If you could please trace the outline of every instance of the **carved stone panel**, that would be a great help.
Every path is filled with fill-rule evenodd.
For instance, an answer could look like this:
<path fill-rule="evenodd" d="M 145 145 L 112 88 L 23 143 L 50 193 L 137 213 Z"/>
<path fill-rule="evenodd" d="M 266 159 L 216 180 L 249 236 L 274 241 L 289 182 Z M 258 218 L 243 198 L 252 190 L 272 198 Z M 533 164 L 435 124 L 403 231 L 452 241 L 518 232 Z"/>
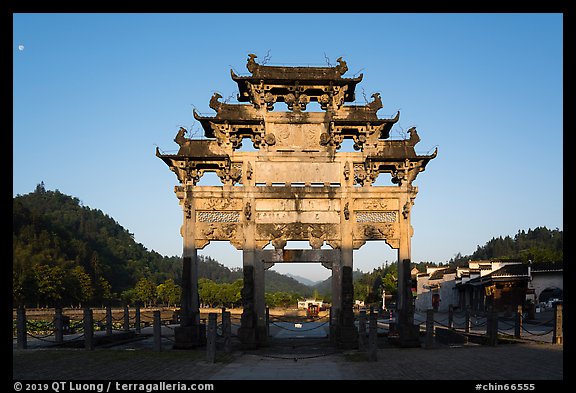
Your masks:
<path fill-rule="evenodd" d="M 309 241 L 311 246 L 316 249 L 321 247 L 326 240 L 339 240 L 339 225 L 335 224 L 318 224 L 300 223 L 296 223 L 278 224 L 257 224 L 256 229 L 256 235 L 258 240 L 270 240 L 275 248 L 284 248 L 287 241 L 297 240 L 300 241 Z"/>
<path fill-rule="evenodd" d="M 194 198 L 195 206 L 197 211 L 203 211 L 201 210 L 211 211 L 232 210 L 236 210 L 240 211 L 243 207 L 242 199 L 238 198 L 208 197 L 210 198 Z"/>
<path fill-rule="evenodd" d="M 399 238 L 399 233 L 397 224 L 385 222 L 383 223 L 378 222 L 366 223 L 356 223 L 353 231 L 354 236 L 354 240 L 388 240 L 396 238 Z"/>
<path fill-rule="evenodd" d="M 354 203 L 354 209 L 357 211 L 372 211 L 370 210 L 379 211 L 384 211 L 382 210 L 391 211 L 395 211 L 399 210 L 399 204 L 398 199 L 369 198 L 363 199 L 356 199 Z"/>
<path fill-rule="evenodd" d="M 340 215 L 338 212 L 326 211 L 311 212 L 285 211 L 266 211 L 262 212 L 257 212 L 256 217 L 256 223 L 288 223 L 292 222 L 311 223 L 321 223 L 340 224 Z"/>
<path fill-rule="evenodd" d="M 336 162 L 292 162 L 255 162 L 255 183 L 280 183 L 284 184 L 299 183 L 340 183 L 340 164 Z"/>
<path fill-rule="evenodd" d="M 208 223 L 226 222 L 231 223 L 240 222 L 240 213 L 235 211 L 196 211 L 196 222 L 210 222 Z"/>
<path fill-rule="evenodd" d="M 362 223 L 391 222 L 397 222 L 397 211 L 356 211 L 356 222 Z"/>
<path fill-rule="evenodd" d="M 258 199 L 256 202 L 256 210 L 260 212 L 271 211 L 307 211 L 311 212 L 328 211 L 340 211 L 340 199 L 319 199 L 311 198 L 295 200 L 297 199 L 279 199 L 275 198 L 273 199 Z"/>

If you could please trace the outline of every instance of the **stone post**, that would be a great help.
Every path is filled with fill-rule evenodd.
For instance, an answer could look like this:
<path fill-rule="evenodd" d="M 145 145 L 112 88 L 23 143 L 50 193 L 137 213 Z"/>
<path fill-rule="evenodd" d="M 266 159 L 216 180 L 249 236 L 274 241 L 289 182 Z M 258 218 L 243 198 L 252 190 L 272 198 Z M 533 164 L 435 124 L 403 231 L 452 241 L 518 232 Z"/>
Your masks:
<path fill-rule="evenodd" d="M 238 331 L 238 335 L 244 349 L 254 349 L 258 348 L 257 323 L 257 317 L 255 307 L 255 297 L 254 266 L 247 265 L 245 264 L 243 268 L 243 276 L 244 276 L 242 292 L 242 299 L 243 311 L 241 317 L 241 325 Z"/>
<path fill-rule="evenodd" d="M 372 307 L 370 309 L 369 322 L 369 326 L 368 349 L 368 361 L 377 361 L 377 315 L 374 311 Z"/>
<path fill-rule="evenodd" d="M 216 336 L 217 314 L 215 313 L 209 313 L 208 318 L 207 334 L 206 357 L 207 362 L 211 363 L 215 363 L 216 347 Z"/>
<path fill-rule="evenodd" d="M 95 346 L 94 343 L 93 319 L 93 310 L 89 308 L 84 308 L 84 333 L 85 349 L 89 350 L 93 350 Z"/>
<path fill-rule="evenodd" d="M 339 322 L 341 310 L 342 275 L 342 270 L 341 261 L 339 257 L 337 260 L 333 261 L 332 267 L 331 282 L 332 305 L 331 308 L 331 324 L 330 322 L 331 328 L 330 332 L 331 338 L 331 342 L 335 345 L 337 344 L 339 333 Z"/>
<path fill-rule="evenodd" d="M 453 323 L 454 313 L 454 308 L 452 304 L 449 304 L 448 313 L 448 328 L 450 329 L 454 329 Z"/>
<path fill-rule="evenodd" d="M 471 321 L 470 318 L 471 314 L 470 310 L 470 306 L 466 306 L 465 315 L 465 324 L 464 329 L 465 327 L 465 332 L 468 333 L 470 332 L 470 325 Z"/>
<path fill-rule="evenodd" d="M 17 309 L 17 349 L 27 349 L 27 333 L 26 312 L 25 307 L 21 304 Z"/>
<path fill-rule="evenodd" d="M 153 312 L 153 328 L 154 346 L 154 350 L 160 352 L 162 349 L 162 343 L 161 334 L 162 330 L 161 321 L 161 312 L 158 310 Z"/>
<path fill-rule="evenodd" d="M 330 342 L 331 344 L 335 344 L 335 339 L 334 341 L 335 335 L 333 329 L 333 315 L 332 317 L 333 310 L 332 306 L 330 307 L 329 308 L 329 336 Z"/>
<path fill-rule="evenodd" d="M 522 322 L 522 314 L 523 310 L 522 309 L 522 305 L 518 305 L 517 310 L 515 317 L 515 331 L 514 335 L 517 339 L 521 338 Z"/>
<path fill-rule="evenodd" d="M 398 223 L 400 235 L 398 250 L 398 298 L 397 305 L 398 315 L 397 320 L 400 346 L 405 347 L 420 347 L 419 334 L 419 327 L 414 325 L 414 311 L 413 298 L 411 288 L 411 239 L 413 230 L 410 222 L 411 208 L 413 202 L 411 198 L 415 198 L 417 192 L 416 188 L 411 186 L 408 182 L 402 182 L 401 187 L 405 193 L 399 200 L 401 210 L 398 216 Z"/>
<path fill-rule="evenodd" d="M 141 332 L 141 311 L 140 306 L 136 306 L 135 311 L 135 332 L 138 334 L 142 333 Z"/>
<path fill-rule="evenodd" d="M 129 309 L 127 305 L 126 304 L 124 307 L 124 311 L 123 318 L 124 316 L 123 325 L 124 331 L 129 331 L 130 329 Z"/>
<path fill-rule="evenodd" d="M 497 313 L 492 306 L 489 306 L 488 309 L 487 319 L 486 332 L 487 337 L 488 345 L 493 346 L 497 346 L 498 324 L 498 317 Z"/>
<path fill-rule="evenodd" d="M 401 347 L 420 347 L 419 334 L 419 327 L 414 325 L 414 311 L 411 287 L 410 262 L 410 259 L 403 259 L 400 264 L 400 268 L 398 272 L 398 302 L 397 325 L 399 336 L 399 342 Z"/>
<path fill-rule="evenodd" d="M 554 326 L 552 344 L 563 344 L 563 305 L 558 303 L 554 305 Z"/>
<path fill-rule="evenodd" d="M 180 318 L 180 326 L 174 329 L 174 343 L 173 347 L 176 349 L 186 349 L 195 348 L 204 344 L 206 339 L 205 324 L 200 324 L 200 307 L 198 289 L 198 261 L 196 245 L 196 214 L 193 191 L 193 181 L 187 179 L 182 188 L 184 192 L 180 194 L 176 192 L 183 210 L 183 225 L 181 229 L 181 234 L 183 238 L 182 273 L 182 288 Z"/>
<path fill-rule="evenodd" d="M 428 309 L 426 313 L 426 328 L 425 345 L 425 349 L 430 349 L 434 347 L 434 309 Z"/>
<path fill-rule="evenodd" d="M 112 310 L 110 305 L 109 305 L 107 306 L 106 307 L 106 335 L 108 336 L 112 335 L 113 331 L 113 325 Z"/>
<path fill-rule="evenodd" d="M 54 318 L 55 329 L 54 334 L 55 332 L 55 342 L 58 343 L 63 343 L 63 327 L 64 329 L 63 322 L 62 308 L 58 306 L 55 310 L 55 320 Z"/>
<path fill-rule="evenodd" d="M 222 312 L 222 330 L 224 341 L 224 352 L 228 353 L 232 351 L 231 342 L 231 314 L 229 311 L 226 311 Z"/>
<path fill-rule="evenodd" d="M 361 310 L 359 314 L 359 333 L 358 340 L 359 350 L 362 351 L 366 350 L 366 312 L 365 310 Z"/>
<path fill-rule="evenodd" d="M 266 307 L 266 336 L 269 337 L 270 335 L 269 331 L 270 325 L 270 312 L 269 307 Z"/>

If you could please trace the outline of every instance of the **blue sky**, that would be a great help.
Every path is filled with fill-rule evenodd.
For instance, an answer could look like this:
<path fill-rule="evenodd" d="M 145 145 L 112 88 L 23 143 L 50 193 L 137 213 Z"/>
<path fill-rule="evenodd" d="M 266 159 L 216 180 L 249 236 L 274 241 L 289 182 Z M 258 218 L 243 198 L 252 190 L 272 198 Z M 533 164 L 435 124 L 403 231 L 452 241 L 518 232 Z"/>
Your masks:
<path fill-rule="evenodd" d="M 457 253 L 470 254 L 494 236 L 514 236 L 518 230 L 544 226 L 563 229 L 563 14 L 378 14 L 258 14 L 258 29 L 242 27 L 251 20 L 252 14 L 14 14 L 13 23 L 13 195 L 30 193 L 41 180 L 50 189 L 78 197 L 86 206 L 103 210 L 136 236 L 138 242 L 165 255 L 181 255 L 182 241 L 179 232 L 182 216 L 173 188 L 178 179 L 155 154 L 156 145 L 166 152 L 178 149 L 173 139 L 180 125 L 199 132 L 200 126 L 193 118 L 191 109 L 210 114 L 209 99 L 216 90 L 225 98 L 237 93 L 237 85 L 230 79 L 230 70 L 248 76 L 245 66 L 248 53 L 256 53 L 261 61 L 268 52 L 271 64 L 324 66 L 342 56 L 348 62 L 347 78 L 363 72 L 364 78 L 357 88 L 357 103 L 364 103 L 363 95 L 380 92 L 384 107 L 377 114 L 387 118 L 400 109 L 401 116 L 390 134 L 396 138 L 415 125 L 422 141 L 415 148 L 423 155 L 438 147 L 438 155 L 414 181 L 420 189 L 413 208 L 412 261 L 446 262 Z M 396 251 L 376 241 L 355 252 L 354 266 L 366 272 L 396 258 Z M 241 254 L 228 244 L 218 242 L 201 250 L 229 267 L 241 267 Z M 328 278 L 331 272 L 320 265 L 275 265 L 274 270 L 293 273 L 316 280 Z"/>

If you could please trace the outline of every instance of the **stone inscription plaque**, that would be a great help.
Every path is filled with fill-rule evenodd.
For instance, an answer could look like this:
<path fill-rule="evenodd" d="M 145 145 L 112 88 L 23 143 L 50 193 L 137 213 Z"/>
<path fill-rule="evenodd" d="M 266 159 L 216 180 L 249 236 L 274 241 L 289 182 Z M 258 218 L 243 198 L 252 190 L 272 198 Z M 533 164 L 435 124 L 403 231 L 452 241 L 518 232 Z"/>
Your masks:
<path fill-rule="evenodd" d="M 256 183 L 280 183 L 284 184 L 297 183 L 340 183 L 340 164 L 336 162 L 327 162 L 323 163 L 313 162 L 255 162 L 255 179 Z"/>

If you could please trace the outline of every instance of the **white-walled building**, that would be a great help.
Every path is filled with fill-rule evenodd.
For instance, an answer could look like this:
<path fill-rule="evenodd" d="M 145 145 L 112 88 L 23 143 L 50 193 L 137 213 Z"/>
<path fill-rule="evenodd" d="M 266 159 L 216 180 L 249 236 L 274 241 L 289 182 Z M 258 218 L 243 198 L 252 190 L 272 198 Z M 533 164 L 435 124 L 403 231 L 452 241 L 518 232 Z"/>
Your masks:
<path fill-rule="evenodd" d="M 416 275 L 417 294 L 415 301 L 415 307 L 417 311 L 423 312 L 429 309 L 435 309 L 441 312 L 447 312 L 450 305 L 462 309 L 469 306 L 476 311 L 484 310 L 487 304 L 493 304 L 508 311 L 516 305 L 521 304 L 528 300 L 532 300 L 536 303 L 546 301 L 550 298 L 562 298 L 563 290 L 563 270 L 561 264 L 524 264 L 520 262 L 514 262 L 494 260 L 483 260 L 479 261 L 470 261 L 467 267 L 454 267 L 442 266 L 427 267 L 427 271 Z"/>

